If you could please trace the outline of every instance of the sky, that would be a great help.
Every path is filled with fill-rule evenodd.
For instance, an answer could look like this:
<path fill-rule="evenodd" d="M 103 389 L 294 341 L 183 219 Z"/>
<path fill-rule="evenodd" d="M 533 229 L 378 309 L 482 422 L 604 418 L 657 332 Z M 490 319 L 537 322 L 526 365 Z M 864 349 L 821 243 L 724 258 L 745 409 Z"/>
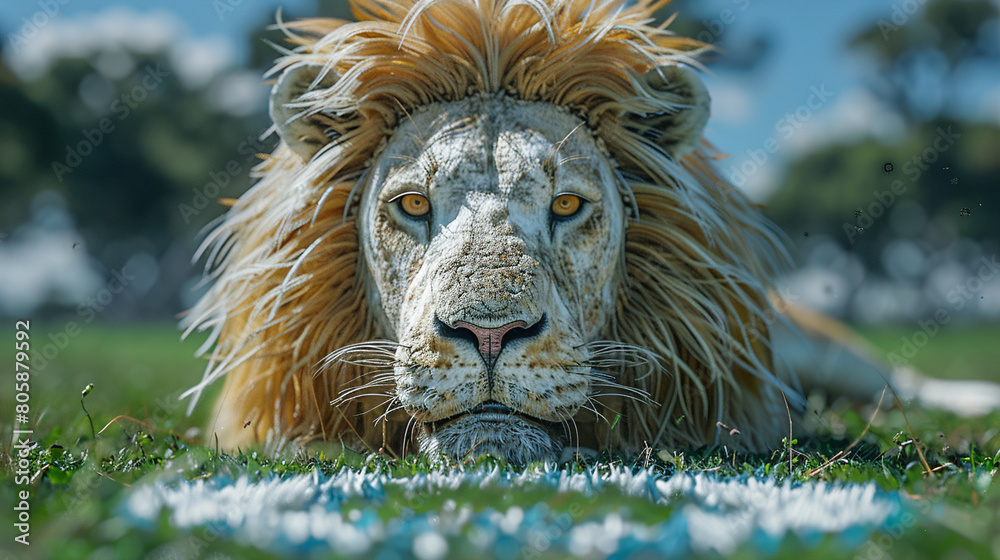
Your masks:
<path fill-rule="evenodd" d="M 888 20 L 903 3 L 921 0 L 840 0 L 833 2 L 810 0 L 702 0 L 706 14 L 719 14 L 706 24 L 719 37 L 735 41 L 764 31 L 774 46 L 759 67 L 750 72 L 737 73 L 722 71 L 704 76 L 713 99 L 713 115 L 705 136 L 731 158 L 720 163 L 724 174 L 754 198 L 762 201 L 779 183 L 784 161 L 815 146 L 864 134 L 876 136 L 890 143 L 902 133 L 901 123 L 860 85 L 865 69 L 862 59 L 848 52 L 845 45 L 850 36 L 881 18 Z M 248 53 L 248 33 L 262 22 L 272 19 L 279 5 L 289 15 L 314 13 L 313 0 L 177 0 L 152 6 L 141 0 L 29 0 L 0 2 L 0 31 L 4 38 L 4 55 L 10 60 L 27 56 L 13 38 L 29 29 L 32 21 L 61 29 L 54 41 L 67 43 L 72 27 L 86 29 L 112 14 L 131 14 L 118 21 L 163 21 L 179 28 L 171 32 L 192 44 L 194 72 L 212 72 L 220 65 L 236 63 Z M 977 91 L 968 98 L 970 110 L 1000 118 L 1000 77 L 971 77 Z M 212 46 L 219 56 L 213 63 L 198 46 Z M 752 165 L 765 155 L 773 165 Z M 777 150 L 761 151 L 773 140 L 777 143 Z"/>

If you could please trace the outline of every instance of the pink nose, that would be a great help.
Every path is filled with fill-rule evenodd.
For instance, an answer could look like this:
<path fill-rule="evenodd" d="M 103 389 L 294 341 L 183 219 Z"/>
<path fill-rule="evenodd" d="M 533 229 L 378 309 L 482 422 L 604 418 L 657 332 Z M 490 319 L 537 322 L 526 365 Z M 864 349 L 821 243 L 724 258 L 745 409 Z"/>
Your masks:
<path fill-rule="evenodd" d="M 523 320 L 518 320 L 499 327 L 491 328 L 487 328 L 479 326 L 463 321 L 457 321 L 454 328 L 464 329 L 473 333 L 478 341 L 477 350 L 483 358 L 487 365 L 488 369 L 492 369 L 503 347 L 503 340 L 505 335 L 511 330 L 515 328 L 525 328 L 529 325 Z"/>

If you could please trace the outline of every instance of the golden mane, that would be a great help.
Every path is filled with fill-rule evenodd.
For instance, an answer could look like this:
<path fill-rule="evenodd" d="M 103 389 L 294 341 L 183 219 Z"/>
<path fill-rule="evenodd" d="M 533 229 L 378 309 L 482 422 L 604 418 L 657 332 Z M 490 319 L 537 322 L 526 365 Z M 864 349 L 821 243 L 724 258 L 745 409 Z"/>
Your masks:
<path fill-rule="evenodd" d="M 676 115 L 679 97 L 668 86 L 657 88 L 640 79 L 648 70 L 664 64 L 689 63 L 705 46 L 652 25 L 653 15 L 666 1 L 510 0 L 354 0 L 355 23 L 320 18 L 283 26 L 296 48 L 279 59 L 271 75 L 302 62 L 318 64 L 338 80 L 330 87 L 314 87 L 295 104 L 307 118 L 320 119 L 333 140 L 307 162 L 283 143 L 253 172 L 259 182 L 240 198 L 202 247 L 213 286 L 184 319 L 188 330 L 213 330 L 205 349 L 210 359 L 203 380 L 185 394 L 194 396 L 192 408 L 207 384 L 225 376 L 217 435 L 225 448 L 262 443 L 271 450 L 317 438 L 402 452 L 401 431 L 377 419 L 387 412 L 384 400 L 374 396 L 337 407 L 328 404 L 342 392 L 358 385 L 363 369 L 359 364 L 335 363 L 318 375 L 320 361 L 341 347 L 376 336 L 362 287 L 354 204 L 368 168 L 402 117 L 431 103 L 457 100 L 479 93 L 497 93 L 566 107 L 580 117 L 618 165 L 629 220 L 624 255 L 626 277 L 606 337 L 652 350 L 663 359 L 653 371 L 625 371 L 623 383 L 647 390 L 660 407 L 628 401 L 616 427 L 606 424 L 597 434 L 603 446 L 626 450 L 648 445 L 689 447 L 715 443 L 752 451 L 771 448 L 786 431 L 782 390 L 791 401 L 799 397 L 774 376 L 768 329 L 774 316 L 766 293 L 770 277 L 786 257 L 773 229 L 745 197 L 715 174 L 711 147 L 702 143 L 676 161 L 667 148 L 686 137 L 682 129 L 674 136 L 653 124 Z M 720 425 L 740 429 L 736 436 Z"/>

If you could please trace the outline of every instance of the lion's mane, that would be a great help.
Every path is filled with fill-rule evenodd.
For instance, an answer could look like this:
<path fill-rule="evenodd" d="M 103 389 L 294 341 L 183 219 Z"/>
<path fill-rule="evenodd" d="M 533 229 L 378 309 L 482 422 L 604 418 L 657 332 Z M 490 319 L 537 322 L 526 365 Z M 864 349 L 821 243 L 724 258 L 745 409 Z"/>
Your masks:
<path fill-rule="evenodd" d="M 618 423 L 604 423 L 597 436 L 604 447 L 626 450 L 650 446 L 687 447 L 716 444 L 756 451 L 774 446 L 788 430 L 782 391 L 792 400 L 797 395 L 776 377 L 768 333 L 774 315 L 766 294 L 771 276 L 786 257 L 775 231 L 746 198 L 716 175 L 711 160 L 718 157 L 705 142 L 690 146 L 678 160 L 668 150 L 691 135 L 685 120 L 676 122 L 678 94 L 667 84 L 655 87 L 638 78 L 658 64 L 689 63 L 706 47 L 652 25 L 653 14 L 667 2 L 604 0 L 354 0 L 355 23 L 321 18 L 282 26 L 296 47 L 279 58 L 272 75 L 300 62 L 319 63 L 336 80 L 330 88 L 318 83 L 295 103 L 304 118 L 319 119 L 332 139 L 308 162 L 282 142 L 253 172 L 258 182 L 238 200 L 202 246 L 212 287 L 184 319 L 188 330 L 212 330 L 204 351 L 209 360 L 203 380 L 187 392 L 196 400 L 211 382 L 226 377 L 213 429 L 225 448 L 261 443 L 271 450 L 320 438 L 400 452 L 402 432 L 377 418 L 386 413 L 386 397 L 374 396 L 336 407 L 329 405 L 340 393 L 363 384 L 364 364 L 336 362 L 320 372 L 319 362 L 342 346 L 372 339 L 378 334 L 363 289 L 354 206 L 370 165 L 401 119 L 431 103 L 456 100 L 479 93 L 497 93 L 566 107 L 580 117 L 616 162 L 629 219 L 624 250 L 625 276 L 606 338 L 646 348 L 660 357 L 659 364 L 625 369 L 621 382 L 647 391 L 660 406 L 623 401 Z"/>

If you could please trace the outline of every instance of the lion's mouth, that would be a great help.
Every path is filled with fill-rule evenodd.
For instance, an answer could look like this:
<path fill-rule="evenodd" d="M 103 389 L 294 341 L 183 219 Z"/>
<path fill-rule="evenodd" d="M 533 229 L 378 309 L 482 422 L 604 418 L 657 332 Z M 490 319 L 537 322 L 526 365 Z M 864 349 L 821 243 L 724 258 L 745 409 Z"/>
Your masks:
<path fill-rule="evenodd" d="M 460 419 L 470 416 L 474 417 L 476 421 L 485 423 L 496 422 L 508 422 L 516 418 L 542 428 L 549 429 L 558 424 L 518 412 L 494 400 L 487 400 L 467 410 L 443 419 L 426 423 L 432 431 L 437 431 Z"/>

